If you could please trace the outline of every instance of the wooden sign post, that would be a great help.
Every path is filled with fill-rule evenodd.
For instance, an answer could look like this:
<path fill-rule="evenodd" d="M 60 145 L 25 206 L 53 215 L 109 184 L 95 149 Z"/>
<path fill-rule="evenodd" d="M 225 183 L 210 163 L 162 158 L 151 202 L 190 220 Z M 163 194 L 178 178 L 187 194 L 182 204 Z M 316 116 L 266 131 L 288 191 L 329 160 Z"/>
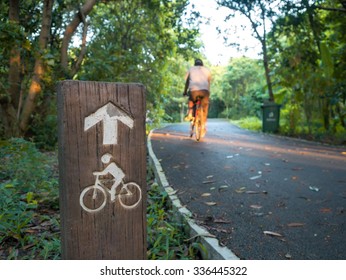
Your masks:
<path fill-rule="evenodd" d="M 59 165 L 62 254 L 62 259 L 123 259 L 146 259 L 146 176 L 145 109 L 145 88 L 139 84 L 126 84 L 97 82 L 63 81 L 58 87 Z"/>

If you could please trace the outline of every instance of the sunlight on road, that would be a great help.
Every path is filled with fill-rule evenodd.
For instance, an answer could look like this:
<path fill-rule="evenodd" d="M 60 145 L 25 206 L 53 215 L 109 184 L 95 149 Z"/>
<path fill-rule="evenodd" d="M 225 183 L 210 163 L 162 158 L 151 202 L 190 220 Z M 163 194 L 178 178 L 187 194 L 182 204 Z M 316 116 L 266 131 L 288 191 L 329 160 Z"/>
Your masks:
<path fill-rule="evenodd" d="M 324 147 L 325 146 L 307 147 L 303 148 L 299 146 L 291 149 L 284 146 L 280 147 L 283 144 L 278 144 L 278 146 L 270 146 L 262 142 L 261 144 L 262 138 L 257 142 L 252 142 L 256 139 L 249 139 L 245 138 L 239 139 L 233 139 L 231 140 L 212 135 L 208 135 L 199 143 L 195 143 L 201 145 L 201 150 L 206 146 L 202 144 L 219 145 L 233 147 L 249 152 L 253 152 L 252 156 L 256 156 L 256 154 L 265 152 L 269 152 L 273 153 L 273 156 L 291 155 L 312 158 L 314 164 L 321 160 L 327 160 L 340 161 L 340 170 L 345 168 L 346 155 L 343 151 L 338 153 L 329 149 L 328 146 Z M 158 130 L 155 134 L 155 138 L 160 141 L 176 139 L 174 140 L 187 140 L 195 142 L 194 138 L 187 137 L 188 132 L 181 132 L 177 131 L 160 133 Z"/>

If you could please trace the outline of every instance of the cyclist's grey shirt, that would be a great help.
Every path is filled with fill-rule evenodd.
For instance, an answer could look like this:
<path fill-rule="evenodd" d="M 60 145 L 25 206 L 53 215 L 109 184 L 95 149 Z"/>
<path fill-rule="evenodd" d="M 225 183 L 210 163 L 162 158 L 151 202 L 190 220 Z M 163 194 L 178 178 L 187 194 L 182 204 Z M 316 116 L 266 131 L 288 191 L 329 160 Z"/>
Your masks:
<path fill-rule="evenodd" d="M 210 91 L 210 86 L 211 74 L 208 68 L 207 68 L 203 66 L 192 66 L 186 76 L 186 79 L 189 75 L 189 90 L 191 91 L 206 90 Z"/>

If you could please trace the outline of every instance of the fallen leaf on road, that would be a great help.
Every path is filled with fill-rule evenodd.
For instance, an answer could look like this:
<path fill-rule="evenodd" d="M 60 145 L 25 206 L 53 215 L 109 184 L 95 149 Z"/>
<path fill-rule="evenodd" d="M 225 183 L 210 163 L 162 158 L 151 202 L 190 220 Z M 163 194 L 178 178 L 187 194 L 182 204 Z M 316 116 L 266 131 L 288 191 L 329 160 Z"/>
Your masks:
<path fill-rule="evenodd" d="M 298 223 L 295 222 L 287 224 L 287 226 L 292 227 L 301 227 L 305 225 L 304 223 Z"/>
<path fill-rule="evenodd" d="M 284 237 L 282 235 L 276 232 L 268 231 L 264 231 L 262 232 L 266 235 L 278 237 Z"/>
<path fill-rule="evenodd" d="M 258 175 L 256 176 L 250 177 L 250 180 L 254 180 L 258 179 L 262 177 L 262 175 Z"/>
<path fill-rule="evenodd" d="M 324 208 L 320 209 L 320 212 L 324 213 L 328 213 L 332 212 L 332 209 L 330 208 Z"/>
<path fill-rule="evenodd" d="M 201 182 L 204 184 L 209 184 L 217 182 L 214 180 L 208 180 Z"/>
<path fill-rule="evenodd" d="M 200 196 L 205 197 L 211 196 L 211 193 L 204 193 Z"/>
<path fill-rule="evenodd" d="M 256 209 L 260 209 L 263 207 L 260 205 L 250 205 L 251 208 Z"/>
<path fill-rule="evenodd" d="M 219 187 L 219 191 L 222 190 L 226 189 L 229 187 L 227 185 L 223 185 Z"/>
<path fill-rule="evenodd" d="M 309 189 L 313 191 L 318 192 L 319 190 L 319 188 L 313 186 L 309 186 Z"/>
<path fill-rule="evenodd" d="M 205 204 L 209 206 L 214 206 L 218 204 L 215 202 L 205 202 Z"/>
<path fill-rule="evenodd" d="M 246 188 L 245 187 L 241 187 L 241 188 L 234 190 L 238 193 L 244 193 Z"/>
<path fill-rule="evenodd" d="M 244 193 L 249 194 L 267 194 L 267 191 L 247 191 Z"/>
<path fill-rule="evenodd" d="M 231 222 L 221 219 L 215 219 L 214 222 L 215 223 L 229 224 Z"/>
<path fill-rule="evenodd" d="M 284 256 L 288 259 L 291 259 L 292 258 L 291 254 L 288 253 Z"/>

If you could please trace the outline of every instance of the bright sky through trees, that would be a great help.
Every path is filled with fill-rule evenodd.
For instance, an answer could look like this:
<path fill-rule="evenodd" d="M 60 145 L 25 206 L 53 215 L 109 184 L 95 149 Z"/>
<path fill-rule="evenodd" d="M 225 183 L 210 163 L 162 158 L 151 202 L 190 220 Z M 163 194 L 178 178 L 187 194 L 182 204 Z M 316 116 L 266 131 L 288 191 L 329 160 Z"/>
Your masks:
<path fill-rule="evenodd" d="M 226 8 L 217 8 L 216 0 L 190 0 L 190 10 L 194 4 L 194 9 L 198 11 L 204 19 L 202 24 L 200 26 L 201 38 L 205 46 L 205 54 L 212 64 L 216 65 L 220 64 L 223 65 L 227 64 L 230 58 L 234 57 L 245 56 L 253 58 L 259 58 L 261 50 L 260 43 L 251 34 L 251 30 L 248 26 L 249 24 L 247 19 L 240 15 L 233 19 L 231 19 L 225 22 L 225 18 L 232 12 Z M 238 49 L 236 46 L 227 46 L 224 37 L 228 40 L 227 44 L 234 43 L 240 44 Z M 243 30 L 242 26 L 246 26 L 245 30 Z M 217 31 L 218 27 L 220 29 L 221 33 Z"/>

